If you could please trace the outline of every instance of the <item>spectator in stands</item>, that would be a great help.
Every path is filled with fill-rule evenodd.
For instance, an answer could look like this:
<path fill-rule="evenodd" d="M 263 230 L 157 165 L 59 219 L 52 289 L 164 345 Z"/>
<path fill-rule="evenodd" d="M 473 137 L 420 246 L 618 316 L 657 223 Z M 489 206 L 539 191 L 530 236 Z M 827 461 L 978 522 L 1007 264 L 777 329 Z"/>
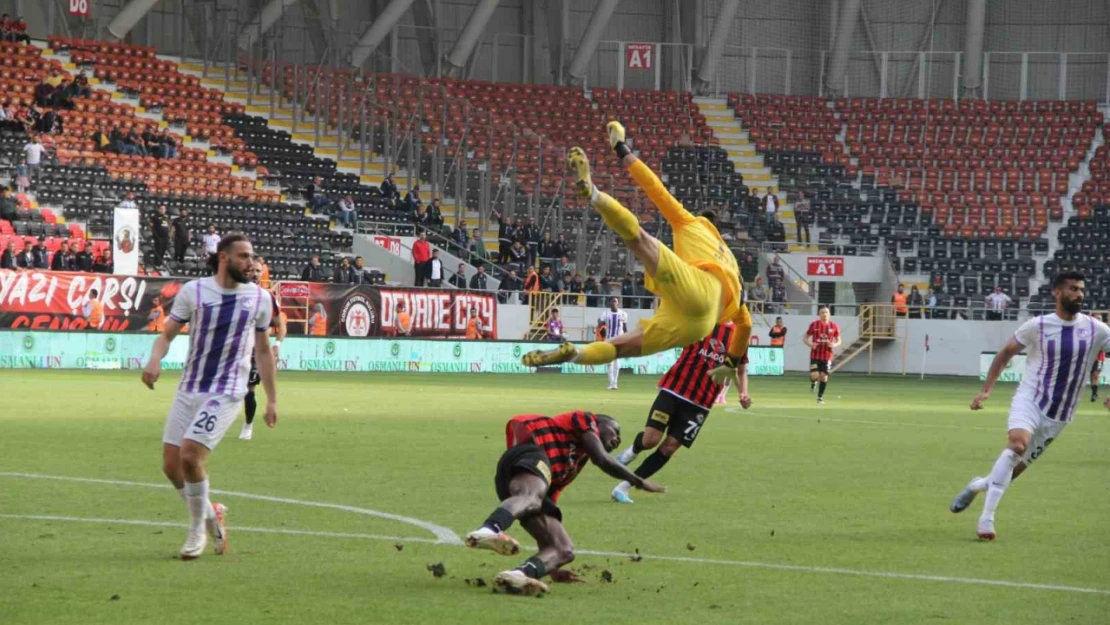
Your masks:
<path fill-rule="evenodd" d="M 1004 293 L 1001 287 L 996 285 L 992 293 L 985 298 L 985 304 L 987 309 L 986 320 L 1003 320 L 1003 315 L 1005 310 L 1013 300 L 1008 295 Z"/>
<path fill-rule="evenodd" d="M 780 282 L 772 287 L 769 301 L 773 303 L 772 307 L 776 313 L 780 313 L 783 311 L 786 300 L 786 288 L 784 282 Z"/>
<path fill-rule="evenodd" d="M 469 288 L 472 290 L 484 291 L 488 289 L 486 272 L 485 271 L 485 265 L 477 265 L 477 273 L 469 279 Z"/>
<path fill-rule="evenodd" d="M 97 289 L 90 289 L 87 299 L 82 311 L 83 315 L 87 321 L 89 329 L 100 329 L 105 319 L 103 302 L 99 301 L 99 293 Z"/>
<path fill-rule="evenodd" d="M 172 159 L 177 157 L 179 152 L 179 146 L 178 139 L 170 132 L 168 128 L 163 128 L 159 137 L 160 144 L 163 146 L 165 152 L 166 158 Z"/>
<path fill-rule="evenodd" d="M 419 196 L 420 189 L 418 185 L 414 185 L 408 192 L 405 197 L 403 203 L 405 209 L 411 214 L 418 214 L 423 207 L 423 203 Z"/>
<path fill-rule="evenodd" d="M 937 314 L 938 298 L 935 290 L 931 288 L 928 291 L 925 303 L 925 317 L 928 319 L 936 318 Z"/>
<path fill-rule="evenodd" d="M 148 156 L 149 154 L 146 145 L 138 132 L 133 128 L 127 135 L 126 140 L 128 144 L 134 147 L 137 154 L 141 156 Z"/>
<path fill-rule="evenodd" d="M 524 292 L 531 293 L 541 291 L 541 277 L 537 272 L 535 267 L 531 266 L 527 268 L 527 274 L 524 281 L 524 286 L 523 288 Z"/>
<path fill-rule="evenodd" d="M 192 240 L 192 230 L 188 218 L 188 213 L 187 209 L 182 209 L 178 217 L 173 220 L 174 258 L 178 263 L 183 263 L 187 249 Z"/>
<path fill-rule="evenodd" d="M 397 187 L 393 180 L 393 172 L 388 172 L 380 186 L 380 194 L 387 202 L 391 207 L 395 207 L 397 198 L 399 198 L 399 195 Z"/>
<path fill-rule="evenodd" d="M 72 243 L 68 243 L 63 245 L 55 252 L 51 262 L 51 271 L 76 271 L 76 261 Z"/>
<path fill-rule="evenodd" d="M 23 19 L 19 18 L 11 21 L 10 28 L 9 41 L 30 45 L 31 41 L 29 37 L 26 33 L 27 28 L 27 24 Z"/>
<path fill-rule="evenodd" d="M 208 232 L 204 235 L 202 241 L 206 258 L 216 254 L 221 237 L 217 232 L 214 224 L 210 224 L 208 228 Z M 316 258 L 317 263 L 318 265 L 320 259 Z"/>
<path fill-rule="evenodd" d="M 31 182 L 38 178 L 42 168 L 42 159 L 46 149 L 42 144 L 40 136 L 32 135 L 31 139 L 23 148 L 30 174 Z"/>
<path fill-rule="evenodd" d="M 369 272 L 366 270 L 363 257 L 357 256 L 352 267 L 351 266 L 348 282 L 351 284 L 368 284 L 372 282 L 372 278 Z"/>
<path fill-rule="evenodd" d="M 461 250 L 464 251 L 468 249 L 468 228 L 465 220 L 461 220 L 457 226 L 453 230 L 451 234 L 451 242 Z"/>
<path fill-rule="evenodd" d="M 307 206 L 309 206 L 313 213 L 322 214 L 326 214 L 328 205 L 330 204 L 330 200 L 326 195 L 322 186 L 322 178 L 317 176 L 313 178 L 312 182 L 306 186 L 304 194 Z"/>
<path fill-rule="evenodd" d="M 101 255 L 95 260 L 91 268 L 92 272 L 99 273 L 109 274 L 113 272 L 114 264 L 111 247 L 107 247 L 103 251 Z"/>
<path fill-rule="evenodd" d="M 794 203 L 794 213 L 796 224 L 796 236 L 799 243 L 803 243 L 803 236 L 806 244 L 810 243 L 810 226 L 812 222 L 812 217 L 810 209 L 810 202 L 803 193 L 800 198 Z"/>
<path fill-rule="evenodd" d="M 777 196 L 768 189 L 766 194 L 762 201 L 767 223 L 771 227 L 777 222 L 778 202 Z"/>
<path fill-rule="evenodd" d="M 512 244 L 513 232 L 513 228 L 507 216 L 500 214 L 497 210 L 492 210 L 491 215 L 498 223 L 498 241 L 499 247 L 497 264 L 506 265 L 511 261 L 510 252 Z"/>
<path fill-rule="evenodd" d="M 918 319 L 922 318 L 922 314 L 925 303 L 921 293 L 916 285 L 912 285 L 908 300 L 909 312 L 908 317 L 914 319 Z"/>
<path fill-rule="evenodd" d="M 513 221 L 512 240 L 514 244 L 519 243 L 525 250 L 525 256 L 527 259 L 527 233 L 524 227 L 523 221 L 519 216 Z"/>
<path fill-rule="evenodd" d="M 444 277 L 444 269 L 442 261 L 439 257 L 439 249 L 433 249 L 431 258 L 429 262 L 429 268 L 428 272 L 429 286 L 433 288 L 441 288 Z"/>
<path fill-rule="evenodd" d="M 754 284 L 747 294 L 747 301 L 753 313 L 762 313 L 767 299 L 767 292 L 762 282 L 762 278 L 757 276 L 755 280 Z"/>
<path fill-rule="evenodd" d="M 16 264 L 19 269 L 35 269 L 35 260 L 34 245 L 28 241 L 24 243 L 24 249 L 16 258 Z"/>
<path fill-rule="evenodd" d="M 896 317 L 908 317 L 908 296 L 905 292 L 903 284 L 899 284 L 896 292 L 892 296 L 891 300 L 894 310 Z"/>
<path fill-rule="evenodd" d="M 537 248 L 537 252 L 540 265 L 554 265 L 555 259 L 559 257 L 554 254 L 556 245 L 555 241 L 551 239 L 551 235 L 550 231 L 545 231 L 542 238 L 539 242 Z"/>
<path fill-rule="evenodd" d="M 17 254 L 14 241 L 8 241 L 7 246 L 3 253 L 0 256 L 0 269 L 13 270 L 18 269 L 17 260 Z"/>
<path fill-rule="evenodd" d="M 87 245 L 79 247 L 75 242 L 73 245 L 77 250 L 75 256 L 76 271 L 91 272 L 94 260 L 89 247 Z"/>
<path fill-rule="evenodd" d="M 52 100 L 52 105 L 59 108 L 70 109 L 74 108 L 74 99 L 77 93 L 77 89 L 73 81 L 63 80 L 60 85 L 56 88 Z"/>
<path fill-rule="evenodd" d="M 0 129 L 11 130 L 18 130 L 22 127 L 13 119 L 13 112 L 0 101 Z"/>
<path fill-rule="evenodd" d="M 395 333 L 399 336 L 410 336 L 412 329 L 412 317 L 408 312 L 404 300 L 398 300 L 395 307 L 394 322 L 394 327 Z"/>
<path fill-rule="evenodd" d="M 117 208 L 132 209 L 137 209 L 138 207 L 134 199 L 134 193 L 128 192 L 125 196 L 123 200 L 117 205 Z"/>
<path fill-rule="evenodd" d="M 540 235 L 539 228 L 535 225 L 533 216 L 528 216 L 527 222 L 523 227 L 523 237 L 527 253 L 527 263 L 534 266 L 538 257 L 538 247 L 540 239 Z"/>
<path fill-rule="evenodd" d="M 258 284 L 263 288 L 268 290 L 271 286 L 271 271 L 265 258 L 260 254 L 256 256 L 256 263 L 259 271 Z"/>
<path fill-rule="evenodd" d="M 485 331 L 476 307 L 470 307 L 466 332 L 466 338 L 469 340 L 481 340 L 485 335 Z"/>
<path fill-rule="evenodd" d="M 563 342 L 565 339 L 564 325 L 561 319 L 559 308 L 553 308 L 550 313 L 550 316 L 546 324 L 547 333 L 546 340 L 552 342 Z"/>
<path fill-rule="evenodd" d="M 153 242 L 153 253 L 152 266 L 158 266 L 162 265 L 166 253 L 169 247 L 171 226 L 167 212 L 166 204 L 160 204 L 156 213 L 151 219 L 151 226 Z"/>
<path fill-rule="evenodd" d="M 323 281 L 323 268 L 320 263 L 319 255 L 313 255 L 302 271 L 301 277 L 302 281 L 319 282 Z"/>
<path fill-rule="evenodd" d="M 18 214 L 18 205 L 16 199 L 13 195 L 10 187 L 4 186 L 0 188 L 0 220 L 5 220 L 11 222 L 16 221 Z"/>
<path fill-rule="evenodd" d="M 349 259 L 346 257 L 342 257 L 332 276 L 332 282 L 336 284 L 346 284 L 350 283 L 351 275 L 351 267 Z"/>
<path fill-rule="evenodd" d="M 469 242 L 468 248 L 469 252 L 483 261 L 489 261 L 489 254 L 483 238 L 482 233 L 479 229 L 476 228 L 472 230 L 472 236 Z"/>
<path fill-rule="evenodd" d="M 585 281 L 583 285 L 583 292 L 586 296 L 586 305 L 590 307 L 601 307 L 603 299 L 600 295 L 600 286 L 595 275 L 590 275 Z"/>
<path fill-rule="evenodd" d="M 553 273 L 550 265 L 545 265 L 539 277 L 539 290 L 546 292 L 558 292 L 557 282 L 556 277 Z M 532 267 L 529 268 L 534 270 Z"/>
<path fill-rule="evenodd" d="M 569 293 L 580 294 L 584 293 L 584 282 L 581 274 L 575 272 L 566 288 Z"/>
<path fill-rule="evenodd" d="M 435 197 L 428 206 L 425 215 L 425 223 L 426 227 L 431 227 L 438 230 L 442 228 L 444 221 L 440 205 L 441 201 L 439 197 Z"/>
<path fill-rule="evenodd" d="M 75 97 L 91 97 L 92 92 L 87 76 L 83 71 L 78 73 L 78 74 L 73 82 L 75 89 Z"/>
<path fill-rule="evenodd" d="M 555 258 L 565 257 L 569 257 L 571 249 L 569 243 L 567 242 L 565 233 L 559 233 L 553 253 Z"/>
<path fill-rule="evenodd" d="M 466 263 L 459 263 L 456 271 L 449 280 L 449 284 L 459 289 L 467 289 L 467 282 L 465 274 Z"/>
<path fill-rule="evenodd" d="M 515 295 L 523 288 L 523 283 L 517 274 L 515 269 L 509 269 L 508 274 L 500 283 L 500 288 L 498 298 L 501 303 L 517 303 Z"/>
<path fill-rule="evenodd" d="M 515 265 L 517 269 L 523 270 L 527 263 L 527 252 L 520 240 L 513 242 L 512 246 L 509 250 L 509 259 L 510 263 Z"/>
<path fill-rule="evenodd" d="M 36 86 L 33 92 L 33 98 L 35 106 L 46 107 L 51 104 L 56 88 L 49 83 L 49 78 Z"/>
<path fill-rule="evenodd" d="M 103 152 L 116 151 L 108 132 L 107 134 L 102 126 L 96 132 L 94 132 L 91 138 L 93 142 L 95 150 Z"/>
<path fill-rule="evenodd" d="M 772 290 L 785 281 L 785 270 L 780 261 L 780 258 L 776 255 L 771 264 L 767 266 L 765 273 L 767 278 L 768 284 Z"/>
<path fill-rule="evenodd" d="M 414 266 L 415 282 L 415 287 L 421 287 L 425 286 L 430 274 L 430 262 L 432 257 L 432 253 L 430 245 L 427 240 L 427 232 L 421 231 L 418 238 L 414 243 L 412 249 L 412 254 Z"/>
<path fill-rule="evenodd" d="M 141 139 L 147 150 L 151 156 L 161 159 L 167 157 L 166 149 L 161 140 L 160 134 L 151 127 L 146 127 L 141 134 Z"/>
<path fill-rule="evenodd" d="M 42 114 L 36 121 L 34 125 L 34 131 L 44 134 L 62 134 L 64 131 L 64 124 L 61 117 L 55 111 L 51 109 Z"/>
<path fill-rule="evenodd" d="M 573 264 L 569 262 L 568 258 L 565 255 L 560 258 L 558 263 L 555 267 L 555 274 L 561 275 L 574 272 L 575 268 Z"/>
<path fill-rule="evenodd" d="M 351 195 L 346 195 L 338 202 L 339 212 L 339 222 L 345 226 L 354 229 L 357 222 L 357 210 Z"/>
<path fill-rule="evenodd" d="M 638 308 L 638 303 L 635 298 L 636 292 L 634 277 L 632 273 L 628 273 L 624 279 L 620 281 L 620 288 L 623 299 L 623 308 L 628 309 Z"/>

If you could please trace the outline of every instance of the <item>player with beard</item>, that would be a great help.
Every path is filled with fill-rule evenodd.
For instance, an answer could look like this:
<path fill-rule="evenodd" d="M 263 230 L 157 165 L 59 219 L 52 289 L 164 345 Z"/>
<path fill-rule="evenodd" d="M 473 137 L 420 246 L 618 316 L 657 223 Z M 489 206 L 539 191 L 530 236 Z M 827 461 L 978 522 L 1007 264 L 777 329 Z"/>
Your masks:
<path fill-rule="evenodd" d="M 959 513 L 966 509 L 980 492 L 987 492 L 977 529 L 979 540 L 993 541 L 996 537 L 994 517 L 998 504 L 1012 480 L 1022 474 L 1062 433 L 1075 414 L 1082 388 L 1099 352 L 1110 349 L 1110 327 L 1093 317 L 1081 313 L 1085 292 L 1085 277 L 1076 271 L 1056 275 L 1053 281 L 1053 292 L 1056 302 L 1056 312 L 1025 321 L 995 357 L 981 391 L 970 403 L 971 410 L 981 410 L 1000 376 L 1015 355 L 1027 350 L 1026 366 L 1009 410 L 1007 444 L 987 477 L 975 477 L 955 498 L 950 506 L 950 512 Z M 1103 404 L 1110 410 L 1110 398 Z"/>
<path fill-rule="evenodd" d="M 246 419 L 239 436 L 240 440 L 251 440 L 253 436 L 253 422 L 257 408 L 255 390 L 261 379 L 257 367 L 256 360 L 252 354 L 250 372 L 248 378 L 248 391 L 244 399 L 246 414 Z M 287 329 L 285 315 L 281 311 L 275 293 L 269 292 L 272 303 L 272 317 L 270 329 L 270 333 L 277 337 L 272 347 L 275 363 L 279 357 L 280 346 L 286 335 Z M 254 258 L 250 281 L 261 286 L 264 264 L 260 256 Z"/>
<path fill-rule="evenodd" d="M 249 354 L 253 351 L 267 396 L 265 422 L 272 428 L 277 421 L 275 363 L 267 339 L 272 313 L 268 292 L 250 282 L 248 275 L 252 271 L 253 247 L 244 234 L 230 234 L 221 239 L 210 261 L 214 267 L 214 275 L 186 283 L 176 295 L 163 331 L 154 342 L 149 360 L 142 374 L 142 382 L 152 391 L 161 374 L 161 362 L 168 352 L 172 341 L 187 322 L 191 326 L 190 342 L 180 382 L 163 430 L 163 471 L 187 504 L 190 519 L 186 540 L 179 553 L 184 561 L 202 556 L 211 533 L 217 555 L 227 551 L 228 538 L 224 520 L 226 509 L 222 504 L 210 502 L 206 461 L 235 419 L 245 395 L 250 361 Z"/>

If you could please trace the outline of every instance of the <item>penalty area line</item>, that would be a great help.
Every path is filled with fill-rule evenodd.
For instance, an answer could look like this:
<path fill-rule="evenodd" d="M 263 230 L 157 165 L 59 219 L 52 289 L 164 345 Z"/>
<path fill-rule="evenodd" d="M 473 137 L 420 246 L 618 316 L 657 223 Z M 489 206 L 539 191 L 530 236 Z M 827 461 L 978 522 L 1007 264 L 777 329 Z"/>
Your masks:
<path fill-rule="evenodd" d="M 639 554 L 646 560 L 704 565 L 727 566 L 811 574 L 865 577 L 896 580 L 989 586 L 1009 588 L 1110 596 L 1110 589 L 1043 584 L 1003 580 L 883 571 L 873 571 L 836 567 L 782 564 L 763 562 L 645 554 Z M 241 531 L 268 534 L 344 539 L 375 540 L 432 544 L 459 547 L 459 544 L 428 539 L 353 533 L 342 533 L 255 527 L 230 526 L 229 531 Z M 86 523 L 156 527 L 187 528 L 186 523 L 140 520 L 95 518 L 52 515 L 24 515 L 0 513 L 0 519 Z M 632 554 L 622 552 L 580 549 L 576 554 L 589 556 L 629 558 Z M 525 548 L 531 552 L 535 548 Z"/>

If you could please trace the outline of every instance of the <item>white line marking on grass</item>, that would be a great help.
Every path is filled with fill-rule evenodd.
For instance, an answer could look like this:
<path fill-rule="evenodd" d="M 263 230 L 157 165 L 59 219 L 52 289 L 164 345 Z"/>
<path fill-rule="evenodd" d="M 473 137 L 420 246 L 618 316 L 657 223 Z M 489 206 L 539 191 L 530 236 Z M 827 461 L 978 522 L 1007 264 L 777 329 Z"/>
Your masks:
<path fill-rule="evenodd" d="M 461 545 L 462 539 L 451 529 L 418 519 L 375 510 L 345 505 L 301 500 L 218 489 L 212 489 L 209 493 L 293 505 L 331 509 L 401 522 L 429 531 L 435 536 L 437 543 Z M 58 476 L 13 472 L 0 472 L 0 477 L 7 477 L 64 481 L 155 488 L 170 488 L 169 484 L 150 483 L 120 480 Z"/>
<path fill-rule="evenodd" d="M 834 567 L 780 564 L 762 562 L 641 554 L 646 559 L 669 562 L 726 566 L 805 573 L 867 577 L 913 581 L 920 581 L 1001 587 L 1100 595 L 1110 595 L 1110 590 L 1106 589 L 1044 584 L 977 578 L 862 570 Z M 460 545 L 427 539 L 347 533 L 322 532 L 268 528 L 232 526 L 229 530 L 273 534 L 389 541 Z M 52 521 L 178 528 L 186 528 L 188 524 L 156 521 L 94 518 L 48 515 L 30 515 L 0 514 L 0 519 Z M 611 551 L 577 550 L 578 555 L 627 558 L 633 554 Z"/>

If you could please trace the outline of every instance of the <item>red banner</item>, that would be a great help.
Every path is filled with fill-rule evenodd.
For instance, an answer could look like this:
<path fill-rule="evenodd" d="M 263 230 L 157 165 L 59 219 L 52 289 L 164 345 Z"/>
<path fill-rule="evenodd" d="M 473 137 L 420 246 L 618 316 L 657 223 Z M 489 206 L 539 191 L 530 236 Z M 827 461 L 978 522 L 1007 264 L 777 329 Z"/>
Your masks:
<path fill-rule="evenodd" d="M 89 0 L 69 0 L 68 5 L 68 14 L 83 17 L 88 17 L 89 13 Z"/>
<path fill-rule="evenodd" d="M 648 43 L 628 43 L 626 46 L 626 68 L 631 69 L 653 69 L 653 64 L 654 44 Z"/>
<path fill-rule="evenodd" d="M 396 255 L 401 255 L 402 246 L 400 237 L 396 237 L 380 235 L 374 235 L 373 240 L 374 242 L 388 251 Z"/>
<path fill-rule="evenodd" d="M 838 277 L 844 275 L 844 258 L 840 257 L 807 257 L 807 275 L 818 277 Z"/>
<path fill-rule="evenodd" d="M 164 308 L 168 313 L 173 298 L 186 280 L 98 274 L 36 271 L 22 272 L 0 270 L 0 328 L 40 330 L 83 330 L 89 326 L 84 310 L 93 290 L 97 291 L 97 300 L 103 303 L 104 321 L 99 330 L 117 332 L 146 330 L 147 320 L 155 296 L 161 297 Z"/>

